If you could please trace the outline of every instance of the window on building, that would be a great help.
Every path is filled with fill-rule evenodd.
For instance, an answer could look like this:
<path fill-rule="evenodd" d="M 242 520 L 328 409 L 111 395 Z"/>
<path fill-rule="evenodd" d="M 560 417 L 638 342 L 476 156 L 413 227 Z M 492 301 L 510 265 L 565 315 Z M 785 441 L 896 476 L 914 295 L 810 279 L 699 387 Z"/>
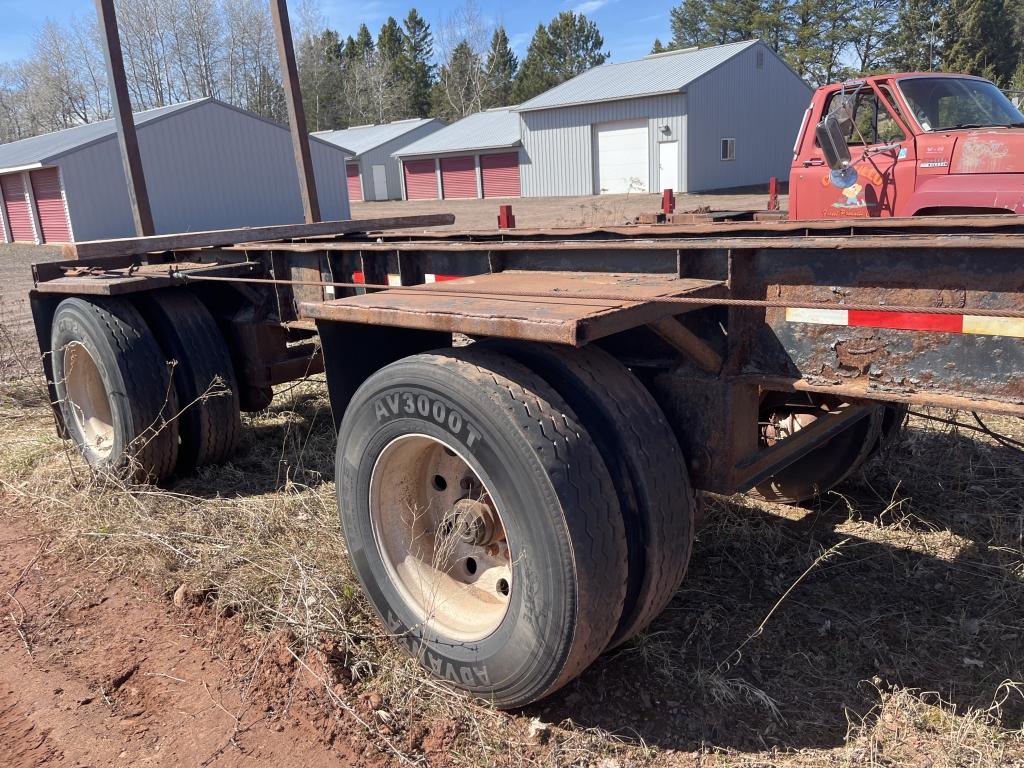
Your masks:
<path fill-rule="evenodd" d="M 724 161 L 732 161 L 736 159 L 736 138 L 723 138 L 721 141 L 721 159 Z"/>

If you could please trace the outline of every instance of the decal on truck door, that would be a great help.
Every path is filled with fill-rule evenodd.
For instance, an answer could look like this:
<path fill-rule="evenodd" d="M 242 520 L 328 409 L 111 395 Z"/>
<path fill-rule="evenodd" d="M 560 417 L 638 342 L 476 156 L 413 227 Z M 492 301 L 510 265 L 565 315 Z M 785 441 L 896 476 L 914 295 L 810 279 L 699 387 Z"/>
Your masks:
<path fill-rule="evenodd" d="M 864 195 L 865 185 L 880 185 L 883 177 L 870 163 L 863 162 L 842 170 L 833 170 L 822 177 L 822 186 L 838 189 L 838 197 L 832 204 L 833 211 L 826 211 L 825 216 L 865 216 L 872 215 L 868 209 L 877 207 L 877 201 L 866 199 Z"/>

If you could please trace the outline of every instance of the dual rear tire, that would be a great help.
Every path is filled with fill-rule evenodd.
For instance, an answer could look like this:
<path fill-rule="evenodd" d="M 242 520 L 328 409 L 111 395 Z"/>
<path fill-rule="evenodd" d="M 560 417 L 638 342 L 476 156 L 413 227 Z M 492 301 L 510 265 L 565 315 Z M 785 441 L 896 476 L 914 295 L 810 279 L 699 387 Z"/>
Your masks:
<path fill-rule="evenodd" d="M 97 470 L 137 482 L 157 482 L 175 473 L 185 474 L 197 466 L 226 460 L 237 446 L 240 427 L 237 388 L 231 361 L 216 322 L 202 303 L 188 292 L 167 291 L 147 294 L 145 303 L 135 304 L 123 298 L 67 298 L 58 305 L 53 318 L 51 336 L 51 362 L 55 392 L 66 432 L 89 464 Z"/>
<path fill-rule="evenodd" d="M 580 674 L 598 655 L 641 631 L 665 605 L 682 579 L 692 540 L 693 499 L 679 449 L 651 397 L 623 366 L 599 350 L 562 351 L 552 348 L 482 343 L 405 358 L 372 375 L 360 388 L 347 408 L 339 433 L 336 479 L 341 520 L 354 569 L 388 630 L 430 672 L 503 707 L 517 707 L 547 696 Z M 610 404 L 635 395 L 625 412 L 613 413 Z M 655 428 L 646 447 L 643 442 L 645 424 Z"/>

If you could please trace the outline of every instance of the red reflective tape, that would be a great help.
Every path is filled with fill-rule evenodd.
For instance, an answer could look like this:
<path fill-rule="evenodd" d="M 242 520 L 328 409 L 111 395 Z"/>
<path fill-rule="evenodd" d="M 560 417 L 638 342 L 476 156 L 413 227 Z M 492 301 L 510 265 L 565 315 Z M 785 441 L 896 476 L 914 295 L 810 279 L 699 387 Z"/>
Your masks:
<path fill-rule="evenodd" d="M 352 283 L 365 283 L 364 273 L 360 271 L 355 271 L 352 275 Z"/>
<path fill-rule="evenodd" d="M 963 315 L 954 315 L 919 313 L 906 313 L 882 311 L 869 311 L 849 310 L 848 319 L 849 326 L 890 329 L 933 331 L 955 333 L 963 333 Z"/>
<path fill-rule="evenodd" d="M 455 280 L 460 279 L 461 276 L 457 275 L 443 275 L 437 274 L 434 276 L 435 282 L 441 282 Z"/>

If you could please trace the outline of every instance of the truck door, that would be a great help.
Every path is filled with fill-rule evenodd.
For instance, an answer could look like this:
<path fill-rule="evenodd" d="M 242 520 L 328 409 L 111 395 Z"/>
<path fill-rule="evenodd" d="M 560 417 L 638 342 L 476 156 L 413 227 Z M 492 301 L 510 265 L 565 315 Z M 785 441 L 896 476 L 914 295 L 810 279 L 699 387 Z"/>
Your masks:
<path fill-rule="evenodd" d="M 827 98 L 822 115 L 844 108 L 850 111 L 852 119 L 846 139 L 853 158 L 853 165 L 844 171 L 833 171 L 826 166 L 822 151 L 815 141 L 805 157 L 798 160 L 797 174 L 800 186 L 800 210 L 796 211 L 798 218 L 888 217 L 894 215 L 900 199 L 911 195 L 914 189 L 915 157 L 913 138 L 902 122 L 893 114 L 895 109 L 879 89 L 865 83 L 855 92 L 836 91 Z"/>

